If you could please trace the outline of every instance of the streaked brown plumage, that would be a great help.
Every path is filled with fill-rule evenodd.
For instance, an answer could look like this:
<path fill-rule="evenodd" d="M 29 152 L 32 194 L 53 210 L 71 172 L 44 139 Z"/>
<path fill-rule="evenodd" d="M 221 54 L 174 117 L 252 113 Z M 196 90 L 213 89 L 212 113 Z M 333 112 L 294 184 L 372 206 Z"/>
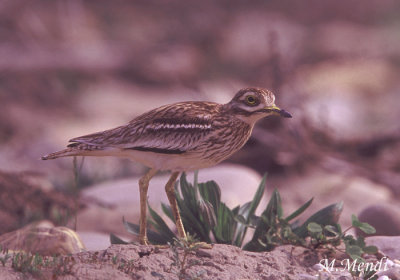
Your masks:
<path fill-rule="evenodd" d="M 140 242 L 147 245 L 146 228 L 146 206 L 147 190 L 150 179 L 159 170 L 168 170 L 173 172 L 166 186 L 166 190 L 176 221 L 179 236 L 183 238 L 185 234 L 177 207 L 174 192 L 174 184 L 180 172 L 208 167 L 216 164 L 227 158 L 242 147 L 247 141 L 257 120 L 270 115 L 275 114 L 285 117 L 291 117 L 289 113 L 276 107 L 274 103 L 275 98 L 271 91 L 258 88 L 247 88 L 239 91 L 228 104 L 220 104 L 209 102 L 182 102 L 163 106 L 152 110 L 137 117 L 124 126 L 71 139 L 67 148 L 61 151 L 50 154 L 41 158 L 45 160 L 68 156 L 111 156 L 128 157 L 151 168 L 139 181 L 141 206 L 140 231 Z"/>

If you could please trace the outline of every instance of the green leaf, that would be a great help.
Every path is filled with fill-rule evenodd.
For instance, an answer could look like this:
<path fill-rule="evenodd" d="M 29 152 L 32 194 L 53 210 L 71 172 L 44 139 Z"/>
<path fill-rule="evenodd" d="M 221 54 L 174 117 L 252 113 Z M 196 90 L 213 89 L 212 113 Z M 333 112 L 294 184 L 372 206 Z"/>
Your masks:
<path fill-rule="evenodd" d="M 330 225 L 326 225 L 325 227 L 324 225 L 324 229 L 328 234 L 326 235 L 331 236 L 331 235 L 334 236 L 339 236 L 339 230 L 336 226 Z"/>
<path fill-rule="evenodd" d="M 372 234 L 376 233 L 376 232 L 375 228 L 367 223 L 359 221 L 359 220 L 357 216 L 353 214 L 352 217 L 352 226 L 358 228 L 362 231 L 367 234 Z"/>
<path fill-rule="evenodd" d="M 310 222 L 307 226 L 308 231 L 312 233 L 321 233 L 323 229 L 322 229 L 321 225 L 318 224 L 314 222 Z"/>
<path fill-rule="evenodd" d="M 266 180 L 267 174 L 265 174 L 262 179 L 253 198 L 249 207 L 249 208 L 248 212 L 244 213 L 243 214 L 244 217 L 247 218 L 255 214 L 255 212 L 263 196 L 265 189 Z"/>
<path fill-rule="evenodd" d="M 219 209 L 217 219 L 217 225 L 214 229 L 213 231 L 215 238 L 217 241 L 217 243 L 230 244 L 232 244 L 234 232 L 235 232 L 236 224 L 232 211 L 223 203 L 221 203 Z"/>
<path fill-rule="evenodd" d="M 262 179 L 252 200 L 252 201 L 246 203 L 240 208 L 239 213 L 245 219 L 245 223 L 242 223 L 237 225 L 235 241 L 234 240 L 234 245 L 241 247 L 242 245 L 247 232 L 247 228 L 250 223 L 250 220 L 252 216 L 254 216 L 256 210 L 263 196 L 265 189 L 265 185 L 267 174 L 265 174 Z"/>
<path fill-rule="evenodd" d="M 147 236 L 150 243 L 157 244 L 165 244 L 169 241 L 162 236 L 156 232 L 151 230 L 147 229 Z M 125 221 L 124 216 L 123 219 L 123 224 L 127 231 L 137 236 L 139 235 L 140 231 L 140 226 L 136 224 L 135 224 Z"/>
<path fill-rule="evenodd" d="M 163 203 L 161 203 L 161 207 L 164 214 L 174 223 L 175 223 L 175 219 L 174 219 L 172 211 L 170 206 L 167 205 Z"/>
<path fill-rule="evenodd" d="M 275 189 L 274 193 L 276 193 L 277 197 L 277 216 L 280 220 L 283 216 L 283 211 L 282 204 L 279 192 Z"/>
<path fill-rule="evenodd" d="M 123 224 L 126 230 L 130 233 L 135 235 L 139 235 L 140 229 L 138 225 L 127 222 L 124 218 L 124 217 L 122 218 Z"/>
<path fill-rule="evenodd" d="M 196 205 L 197 207 L 197 201 L 196 197 L 195 188 L 188 182 L 187 181 L 186 177 L 186 173 L 183 172 L 180 179 L 180 188 L 182 195 L 183 202 L 187 205 Z"/>
<path fill-rule="evenodd" d="M 201 217 L 203 222 L 205 222 L 210 228 L 214 228 L 215 227 L 217 223 L 216 219 L 216 213 L 214 212 L 214 208 L 210 202 L 205 200 L 201 199 L 198 206 Z"/>
<path fill-rule="evenodd" d="M 264 216 L 269 220 L 276 220 L 276 218 L 281 218 L 283 213 L 281 204 L 281 200 L 280 195 L 277 189 L 274 189 L 269 202 L 266 209 L 262 214 L 262 216 Z"/>
<path fill-rule="evenodd" d="M 338 223 L 335 225 L 338 231 L 339 235 L 342 235 L 342 229 L 340 224 Z"/>
<path fill-rule="evenodd" d="M 346 253 L 354 259 L 354 257 L 361 257 L 362 251 L 362 250 L 359 246 L 355 245 L 348 245 L 350 246 L 346 246 Z"/>
<path fill-rule="evenodd" d="M 299 208 L 287 217 L 285 220 L 288 222 L 297 217 L 305 211 L 311 204 L 314 198 L 312 198 L 304 204 Z"/>
<path fill-rule="evenodd" d="M 247 215 L 249 212 L 251 202 L 248 202 L 239 207 L 239 209 L 237 215 L 239 215 L 243 216 L 243 217 L 246 221 L 248 217 Z"/>
<path fill-rule="evenodd" d="M 359 246 L 361 248 L 365 247 L 366 244 L 365 243 L 364 237 L 362 236 L 358 236 L 356 240 L 356 241 L 355 245 Z"/>
<path fill-rule="evenodd" d="M 243 242 L 244 237 L 246 234 L 246 228 L 248 224 L 247 219 L 248 218 L 243 215 L 248 212 L 250 208 L 250 202 L 246 202 L 245 204 L 238 208 L 238 207 L 232 210 L 233 216 L 234 214 L 235 219 L 238 223 L 237 224 L 235 236 L 235 240 L 232 244 L 239 247 L 241 247 Z M 233 210 L 237 209 L 237 211 Z"/>
<path fill-rule="evenodd" d="M 352 226 L 357 227 L 358 227 L 363 223 L 361 223 L 356 215 L 352 214 L 351 218 L 352 222 Z"/>
<path fill-rule="evenodd" d="M 367 234 L 372 234 L 376 233 L 376 232 L 375 228 L 367 223 L 362 223 L 361 226 L 358 227 L 360 230 Z"/>
<path fill-rule="evenodd" d="M 249 221 L 248 225 L 249 225 L 248 227 L 252 228 L 256 228 L 256 227 L 258 224 L 260 220 L 260 217 L 255 215 L 251 215 L 253 216 L 249 217 Z"/>
<path fill-rule="evenodd" d="M 161 217 L 153 210 L 149 204 L 148 205 L 149 212 L 153 220 L 151 221 L 150 219 L 150 221 L 159 234 L 163 236 L 164 239 L 168 242 L 172 242 L 174 237 L 176 237 L 175 235 L 170 229 Z"/>
<path fill-rule="evenodd" d="M 375 246 L 367 246 L 363 248 L 363 252 L 367 254 L 376 254 L 378 252 L 378 248 Z"/>
<path fill-rule="evenodd" d="M 235 215 L 235 220 L 240 223 L 245 225 L 246 223 L 246 219 L 241 215 L 237 215 L 236 217 Z"/>
<path fill-rule="evenodd" d="M 307 226 L 310 222 L 314 222 L 323 226 L 328 225 L 336 225 L 338 222 L 341 213 L 343 209 L 343 202 L 338 202 L 340 203 L 332 204 L 320 210 L 307 219 L 303 224 L 303 225 L 295 229 L 293 229 L 293 232 L 301 238 L 303 238 L 307 237 L 308 233 Z"/>
<path fill-rule="evenodd" d="M 200 194 L 204 200 L 210 202 L 214 209 L 215 213 L 216 214 L 217 214 L 219 205 L 220 205 L 221 201 L 221 192 L 219 187 L 216 182 L 212 181 L 207 181 L 209 182 L 197 184 L 199 185 L 198 186 Z"/>
<path fill-rule="evenodd" d="M 179 182 L 180 190 L 176 189 L 176 197 L 182 220 L 186 232 L 194 234 L 202 241 L 209 243 L 212 242 L 209 235 L 210 229 L 207 224 L 201 223 L 200 213 L 198 207 L 198 201 L 196 197 L 196 191 L 193 185 L 189 184 L 186 180 L 186 175 L 187 174 L 183 173 Z M 182 192 L 182 198 L 179 193 Z"/>
<path fill-rule="evenodd" d="M 231 210 L 233 214 L 234 216 L 235 214 L 235 216 L 239 214 L 240 206 L 236 206 L 235 208 L 231 209 Z"/>
<path fill-rule="evenodd" d="M 121 239 L 115 235 L 111 233 L 110 236 L 110 243 L 113 244 L 129 244 L 129 242 L 127 242 Z"/>
<path fill-rule="evenodd" d="M 209 235 L 209 230 L 206 225 L 200 223 L 200 219 L 199 212 L 198 214 L 197 203 L 195 207 L 186 202 L 177 194 L 177 201 L 181 216 L 184 227 L 187 232 L 194 234 L 202 241 L 209 243 L 211 242 Z"/>
<path fill-rule="evenodd" d="M 278 190 L 275 189 L 273 192 L 269 202 L 266 208 L 262 214 L 257 225 L 252 238 L 251 241 L 246 244 L 243 248 L 244 250 L 257 251 L 263 251 L 268 250 L 272 248 L 272 246 L 267 245 L 267 247 L 259 248 L 259 240 L 263 240 L 267 233 L 272 229 L 271 226 L 275 226 L 275 222 L 282 216 L 281 199 Z"/>

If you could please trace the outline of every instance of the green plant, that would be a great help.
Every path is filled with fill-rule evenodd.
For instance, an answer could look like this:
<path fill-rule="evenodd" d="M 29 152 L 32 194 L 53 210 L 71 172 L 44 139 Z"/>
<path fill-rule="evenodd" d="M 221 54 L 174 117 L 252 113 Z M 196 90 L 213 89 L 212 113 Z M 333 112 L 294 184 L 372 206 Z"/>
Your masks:
<path fill-rule="evenodd" d="M 134 259 L 127 260 L 116 255 L 110 255 L 102 254 L 98 251 L 94 252 L 87 252 L 84 254 L 69 255 L 49 256 L 43 256 L 37 253 L 31 253 L 22 251 L 9 253 L 7 249 L 3 249 L 0 244 L 0 251 L 3 255 L 0 260 L 3 266 L 10 267 L 14 270 L 24 274 L 24 280 L 30 274 L 33 278 L 44 279 L 56 279 L 60 276 L 68 275 L 73 273 L 73 268 L 77 263 L 84 264 L 95 264 L 101 267 L 110 265 L 127 275 L 132 276 L 134 271 L 137 270 L 136 264 Z M 201 244 L 197 244 L 193 238 L 190 238 L 186 241 L 177 241 L 171 245 L 178 254 L 174 254 L 172 258 L 174 262 L 173 265 L 178 268 L 177 274 L 187 275 L 183 279 L 188 279 L 187 269 L 191 267 L 193 262 L 188 259 L 189 255 L 193 254 Z M 184 258 L 181 260 L 181 251 Z M 180 248 L 184 248 L 183 252 Z"/>
<path fill-rule="evenodd" d="M 11 267 L 16 271 L 18 271 L 24 273 L 38 274 L 43 263 L 43 259 L 40 255 L 28 253 L 19 252 L 15 254 L 14 254 L 12 258 L 12 263 Z"/>
<path fill-rule="evenodd" d="M 3 267 L 4 267 L 6 263 L 11 256 L 10 254 L 5 254 L 4 256 L 0 257 L 0 262 L 2 263 Z"/>
<path fill-rule="evenodd" d="M 193 266 L 198 264 L 198 261 L 195 259 L 190 259 L 189 257 L 194 254 L 201 246 L 201 245 L 194 237 L 189 234 L 186 239 L 180 239 L 174 238 L 173 243 L 169 243 L 170 248 L 173 254 L 172 257 L 173 263 L 172 261 L 171 267 L 177 267 L 177 275 L 179 280 L 190 279 L 200 279 L 202 272 L 200 272 L 195 275 L 189 274 L 188 270 Z"/>
<path fill-rule="evenodd" d="M 330 225 L 323 226 L 314 222 L 308 224 L 307 227 L 311 237 L 310 242 L 313 246 L 318 246 L 331 251 L 340 251 L 347 254 L 352 260 L 365 265 L 367 263 L 363 256 L 364 255 L 370 255 L 375 254 L 379 251 L 376 246 L 366 246 L 365 240 L 363 236 L 359 236 L 356 238 L 349 234 L 345 234 L 352 228 L 360 230 L 367 234 L 372 234 L 376 232 L 374 228 L 368 224 L 359 221 L 356 215 L 352 215 L 352 225 L 342 232 L 341 227 L 338 223 L 335 227 Z M 376 272 L 371 266 L 361 265 L 362 270 L 354 270 L 350 269 L 351 274 L 358 277 L 362 276 L 365 279 L 374 279 Z M 341 243 L 345 245 L 345 248 L 340 247 Z"/>
<path fill-rule="evenodd" d="M 75 264 L 75 259 L 71 256 L 55 256 L 53 257 L 43 256 L 36 253 L 35 254 L 23 252 L 18 252 L 14 254 L 13 253 L 11 267 L 16 271 L 24 273 L 28 273 L 37 276 L 43 276 L 43 273 L 50 273 L 54 276 L 66 275 L 70 273 L 73 265 Z"/>
<path fill-rule="evenodd" d="M 230 244 L 241 247 L 247 231 L 248 225 L 255 216 L 255 212 L 261 200 L 264 193 L 266 176 L 264 176 L 252 201 L 248 202 L 241 206 L 230 209 L 225 203 L 221 202 L 221 194 L 219 186 L 213 181 L 202 183 L 197 183 L 197 175 L 193 184 L 188 182 L 184 173 L 183 173 L 179 181 L 179 187 L 176 192 L 177 200 L 185 230 L 190 234 L 195 236 L 201 241 L 211 243 L 214 239 L 217 243 Z M 171 243 L 176 236 L 169 228 L 160 215 L 149 206 L 149 212 L 150 216 L 149 223 L 155 230 L 148 229 L 148 238 L 151 243 L 156 244 L 164 244 Z M 123 219 L 124 225 L 128 232 L 137 235 L 139 231 L 139 225 L 127 222 Z M 163 213 L 172 221 L 174 221 L 173 215 L 169 206 L 163 204 L 161 205 Z M 117 243 L 121 244 L 128 243 L 111 234 L 110 239 L 113 244 Z M 243 220 L 246 224 L 241 224 Z"/>
<path fill-rule="evenodd" d="M 308 248 L 325 250 L 329 252 L 340 250 L 339 246 L 344 243 L 345 247 L 344 252 L 353 259 L 358 258 L 362 261 L 362 254 L 374 254 L 378 250 L 373 246 L 366 246 L 363 237 L 354 237 L 346 233 L 351 228 L 358 228 L 369 235 L 375 231 L 370 225 L 360 222 L 353 214 L 352 221 L 352 227 L 342 231 L 338 221 L 343 209 L 343 202 L 332 204 L 318 211 L 312 215 L 303 223 L 295 221 L 311 204 L 313 199 L 309 200 L 295 211 L 289 215 L 285 217 L 279 192 L 275 189 L 272 194 L 267 206 L 260 216 L 254 215 L 264 194 L 266 176 L 264 176 L 252 200 L 241 206 L 237 206 L 231 209 L 225 203 L 221 202 L 221 194 L 219 186 L 213 181 L 198 183 L 196 173 L 193 185 L 187 181 L 183 173 L 176 187 L 177 202 L 180 209 L 183 223 L 186 230 L 190 235 L 194 235 L 201 241 L 209 243 L 213 242 L 234 245 L 250 251 L 269 251 L 280 245 L 289 244 Z M 155 244 L 164 244 L 173 242 L 177 237 L 160 215 L 149 206 L 149 223 L 154 230 L 148 230 L 149 241 Z M 125 227 L 129 232 L 137 235 L 139 231 L 139 226 L 123 220 Z M 162 212 L 173 222 L 174 220 L 170 207 L 162 203 Z M 243 244 L 249 228 L 253 228 L 254 232 L 252 238 L 247 244 Z M 112 244 L 121 243 L 128 243 L 111 234 L 111 240 Z"/>
<path fill-rule="evenodd" d="M 11 258 L 11 254 L 9 254 L 7 249 L 3 249 L 2 245 L 0 245 L 0 254 L 2 254 L 4 255 L 0 257 L 0 262 L 2 263 L 3 267 L 4 267 L 8 260 L 9 259 Z"/>

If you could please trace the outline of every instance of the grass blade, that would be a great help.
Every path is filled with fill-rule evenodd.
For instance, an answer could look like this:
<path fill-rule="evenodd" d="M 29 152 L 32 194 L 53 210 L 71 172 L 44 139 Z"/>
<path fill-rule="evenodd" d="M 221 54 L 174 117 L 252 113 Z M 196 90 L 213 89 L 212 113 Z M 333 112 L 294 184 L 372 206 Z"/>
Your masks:
<path fill-rule="evenodd" d="M 172 242 L 174 237 L 176 237 L 175 235 L 170 229 L 161 217 L 148 205 L 149 212 L 153 220 L 152 223 L 154 227 L 167 241 Z"/>
<path fill-rule="evenodd" d="M 110 243 L 113 244 L 129 244 L 129 242 L 127 242 L 121 239 L 115 235 L 111 233 L 110 236 Z"/>
<path fill-rule="evenodd" d="M 161 203 L 161 207 L 164 214 L 173 222 L 175 222 L 174 219 L 172 211 L 170 206 L 167 205 L 163 203 Z"/>
<path fill-rule="evenodd" d="M 304 204 L 299 208 L 287 217 L 285 220 L 288 222 L 297 217 L 305 211 L 311 204 L 314 198 L 312 198 Z"/>
<path fill-rule="evenodd" d="M 220 206 L 218 213 L 217 220 L 217 226 L 215 227 L 213 232 L 216 239 L 218 243 L 228 244 L 232 244 L 234 234 L 237 222 L 234 219 L 234 217 L 232 211 L 223 203 L 221 203 Z"/>
<path fill-rule="evenodd" d="M 250 222 L 250 217 L 254 216 L 257 208 L 263 196 L 265 190 L 265 186 L 267 174 L 266 173 L 263 177 L 251 202 L 249 202 L 243 205 L 239 211 L 239 214 L 243 216 L 245 218 L 246 222 L 245 224 L 239 224 L 237 225 L 236 236 L 234 243 L 235 246 L 241 247 L 243 243 L 243 241 L 246 235 L 249 222 Z"/>

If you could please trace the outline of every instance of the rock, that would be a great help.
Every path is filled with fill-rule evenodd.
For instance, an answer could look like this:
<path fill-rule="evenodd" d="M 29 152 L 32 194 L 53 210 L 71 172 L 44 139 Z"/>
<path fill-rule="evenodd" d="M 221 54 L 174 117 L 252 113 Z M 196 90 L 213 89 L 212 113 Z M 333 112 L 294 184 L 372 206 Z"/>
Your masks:
<path fill-rule="evenodd" d="M 279 189 L 282 198 L 284 214 L 288 215 L 298 208 L 312 197 L 314 197 L 313 203 L 300 217 L 303 221 L 317 211 L 333 203 L 343 201 L 344 205 L 340 220 L 341 228 L 346 228 L 351 225 L 351 215 L 359 213 L 363 209 L 365 205 L 373 205 L 378 201 L 383 204 L 390 203 L 392 196 L 391 192 L 384 186 L 373 182 L 367 179 L 355 175 L 330 172 L 319 168 L 315 168 L 304 175 L 297 177 L 293 177 L 288 180 L 280 181 L 277 180 L 273 181 L 273 185 L 282 186 L 286 185 L 291 187 L 283 187 Z M 293 187 L 302 191 L 293 191 Z"/>
<path fill-rule="evenodd" d="M 221 200 L 226 203 L 230 207 L 234 207 L 245 203 L 252 200 L 255 193 L 262 179 L 258 173 L 247 167 L 239 165 L 227 164 L 222 164 L 217 166 L 210 168 L 200 170 L 198 176 L 198 182 L 204 182 L 213 180 L 218 184 L 221 189 Z M 193 172 L 189 172 L 187 177 L 189 182 L 193 182 Z"/>
<path fill-rule="evenodd" d="M 1 235 L 0 238 L 0 244 L 3 249 L 28 252 L 51 256 L 54 255 L 61 255 L 77 253 L 86 249 L 77 233 L 70 229 L 65 227 L 55 227 L 51 222 L 45 221 L 28 225 L 21 229 Z"/>
<path fill-rule="evenodd" d="M 375 227 L 376 231 L 375 235 L 388 236 L 393 236 L 400 235 L 400 208 L 394 205 L 386 204 L 381 204 L 377 205 L 372 205 L 362 210 L 358 216 L 359 220 L 363 222 L 366 222 Z"/>
<path fill-rule="evenodd" d="M 376 280 L 396 280 L 400 279 L 400 262 L 399 260 L 395 260 L 393 261 L 389 259 L 390 260 L 386 260 L 384 269 L 380 271 L 377 272 L 377 276 L 380 277 Z"/>
<path fill-rule="evenodd" d="M 108 233 L 127 234 L 121 221 L 123 216 L 127 221 L 138 223 L 139 217 L 139 193 L 138 184 L 139 178 L 126 179 L 103 183 L 85 189 L 81 192 L 83 197 L 91 197 L 105 205 L 110 205 L 110 209 L 94 205 L 89 206 L 78 214 L 77 228 L 81 231 L 92 231 Z M 221 189 L 221 198 L 228 206 L 233 207 L 251 200 L 262 178 L 254 171 L 248 168 L 238 165 L 218 165 L 218 166 L 206 169 L 200 170 L 198 182 L 204 182 L 210 180 L 215 180 L 219 185 Z M 156 176 L 151 180 L 148 195 L 150 205 L 161 214 L 160 202 L 169 204 L 164 189 L 164 187 L 169 177 L 169 173 Z M 188 173 L 188 181 L 193 183 L 193 173 Z"/>
<path fill-rule="evenodd" d="M 371 236 L 365 238 L 366 243 L 369 247 L 369 245 L 374 245 L 383 253 L 391 259 L 395 259 L 399 260 L 400 258 L 400 236 Z"/>

